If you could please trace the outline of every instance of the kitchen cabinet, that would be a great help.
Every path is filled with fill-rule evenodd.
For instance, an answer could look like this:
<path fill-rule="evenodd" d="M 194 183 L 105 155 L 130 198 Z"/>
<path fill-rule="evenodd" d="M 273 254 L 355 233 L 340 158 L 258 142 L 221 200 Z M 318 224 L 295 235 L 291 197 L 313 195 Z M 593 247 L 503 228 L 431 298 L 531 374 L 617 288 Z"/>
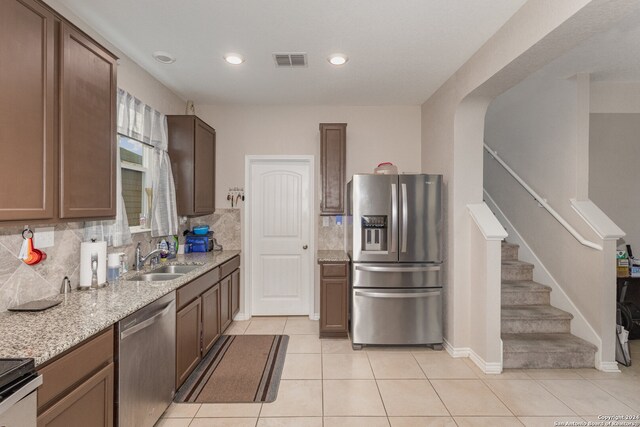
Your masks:
<path fill-rule="evenodd" d="M 176 190 L 178 216 L 199 216 L 213 213 L 215 209 L 215 159 L 216 133 L 214 129 L 196 116 L 190 115 L 167 115 L 169 147 L 169 153 Z"/>
<path fill-rule="evenodd" d="M 231 275 L 231 314 L 232 318 L 239 312 L 240 308 L 240 270 L 236 269 Z"/>
<path fill-rule="evenodd" d="M 348 337 L 348 313 L 349 301 L 348 270 L 349 262 L 333 262 L 331 263 L 322 263 L 320 266 L 321 273 L 320 288 L 320 337 Z"/>
<path fill-rule="evenodd" d="M 116 90 L 116 59 L 106 50 L 79 31 L 64 22 L 61 30 L 60 55 L 60 160 L 60 219 L 112 217 L 116 214 Z"/>
<path fill-rule="evenodd" d="M 42 2 L 35 0 L 5 0 L 0 3 L 0 35 L 3 59 L 0 63 L 0 136 L 0 179 L 4 184 L 0 190 L 0 222 L 20 223 L 30 220 L 45 222 L 74 219 L 106 218 L 115 216 L 116 162 L 115 104 L 116 100 L 116 57 L 79 30 Z"/>
<path fill-rule="evenodd" d="M 202 355 L 201 336 L 201 323 L 202 303 L 199 297 L 176 313 L 176 388 L 182 385 L 201 360 Z"/>
<path fill-rule="evenodd" d="M 226 329 L 232 322 L 231 307 L 231 276 L 226 276 L 220 283 L 220 295 L 221 299 L 220 312 L 220 321 L 222 330 Z"/>
<path fill-rule="evenodd" d="M 76 346 L 59 357 L 38 368 L 38 373 L 43 376 L 43 383 L 38 390 L 38 427 L 73 427 L 94 426 L 109 427 L 114 425 L 114 360 L 113 356 L 114 338 L 113 326 Z"/>
<path fill-rule="evenodd" d="M 320 123 L 320 161 L 321 183 L 321 202 L 320 215 L 343 215 L 345 211 L 346 165 L 346 123 Z"/>
<path fill-rule="evenodd" d="M 239 273 L 240 257 L 237 256 L 179 288 L 176 292 L 176 303 L 177 307 L 176 322 L 176 389 L 180 387 L 210 350 L 220 336 L 231 323 L 233 316 L 239 309 Z M 234 292 L 234 276 L 237 284 Z"/>
<path fill-rule="evenodd" d="M 34 0 L 12 1 L 0 1 L 0 39 L 2 43 L 2 59 L 0 63 L 0 135 L 0 173 L 3 183 L 0 187 L 0 221 L 28 219 L 50 219 L 54 217 L 54 193 L 55 133 L 54 73 L 55 17 L 49 10 Z"/>
<path fill-rule="evenodd" d="M 220 303 L 220 285 L 216 285 L 202 295 L 202 323 L 203 355 L 207 353 L 219 337 L 221 332 L 219 311 Z"/>

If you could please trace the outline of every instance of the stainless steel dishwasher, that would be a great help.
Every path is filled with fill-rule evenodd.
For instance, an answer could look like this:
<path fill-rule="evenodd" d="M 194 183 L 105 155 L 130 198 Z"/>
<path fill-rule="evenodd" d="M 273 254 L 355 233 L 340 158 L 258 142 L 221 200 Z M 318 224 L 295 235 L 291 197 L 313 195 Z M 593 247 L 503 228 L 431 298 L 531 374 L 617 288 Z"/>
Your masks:
<path fill-rule="evenodd" d="M 118 427 L 152 427 L 172 401 L 175 393 L 175 346 L 176 324 L 175 291 L 146 306 L 119 322 L 119 339 L 118 358 L 119 362 L 118 385 Z"/>

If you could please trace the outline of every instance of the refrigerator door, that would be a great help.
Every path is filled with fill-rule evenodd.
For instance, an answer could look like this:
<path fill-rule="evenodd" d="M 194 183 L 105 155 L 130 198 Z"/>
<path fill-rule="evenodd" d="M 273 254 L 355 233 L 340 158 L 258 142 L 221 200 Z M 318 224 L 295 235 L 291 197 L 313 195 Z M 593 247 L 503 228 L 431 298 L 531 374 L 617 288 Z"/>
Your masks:
<path fill-rule="evenodd" d="M 411 264 L 389 263 L 352 263 L 352 287 L 381 288 L 413 288 L 442 287 L 441 270 L 441 264 Z"/>
<path fill-rule="evenodd" d="M 441 199 L 442 195 L 442 175 L 431 175 L 420 174 L 416 175 L 399 175 L 399 262 L 431 262 L 438 263 L 442 261 L 442 223 L 443 216 Z"/>
<path fill-rule="evenodd" d="M 385 262 L 394 262 L 398 260 L 398 175 L 354 175 L 352 181 L 350 189 L 350 195 L 352 206 L 350 222 L 352 220 L 352 256 L 354 261 Z"/>
<path fill-rule="evenodd" d="M 352 288 L 352 326 L 351 335 L 353 344 L 407 345 L 426 344 L 442 343 L 442 289 L 438 288 L 428 289 L 364 289 Z"/>

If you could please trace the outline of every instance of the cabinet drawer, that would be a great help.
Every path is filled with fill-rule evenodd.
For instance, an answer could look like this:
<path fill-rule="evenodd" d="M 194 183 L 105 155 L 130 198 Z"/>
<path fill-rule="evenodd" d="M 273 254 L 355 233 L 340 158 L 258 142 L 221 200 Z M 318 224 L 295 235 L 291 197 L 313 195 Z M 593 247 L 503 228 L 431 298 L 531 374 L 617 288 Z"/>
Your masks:
<path fill-rule="evenodd" d="M 338 263 L 334 264 L 321 264 L 321 273 L 322 277 L 347 277 L 347 263 Z"/>
<path fill-rule="evenodd" d="M 240 258 L 241 257 L 237 256 L 221 265 L 220 270 L 221 268 L 221 272 L 220 277 L 225 277 L 230 274 L 240 266 Z"/>
<path fill-rule="evenodd" d="M 220 280 L 220 268 L 216 267 L 203 275 L 195 279 L 189 283 L 183 286 L 176 291 L 176 309 L 179 310 L 188 304 L 210 288 Z"/>
<path fill-rule="evenodd" d="M 72 387 L 83 380 L 102 367 L 110 363 L 113 359 L 114 338 L 113 327 L 90 339 L 60 358 L 39 369 L 39 373 L 43 376 L 43 383 L 38 390 L 38 407 L 39 411 Z"/>

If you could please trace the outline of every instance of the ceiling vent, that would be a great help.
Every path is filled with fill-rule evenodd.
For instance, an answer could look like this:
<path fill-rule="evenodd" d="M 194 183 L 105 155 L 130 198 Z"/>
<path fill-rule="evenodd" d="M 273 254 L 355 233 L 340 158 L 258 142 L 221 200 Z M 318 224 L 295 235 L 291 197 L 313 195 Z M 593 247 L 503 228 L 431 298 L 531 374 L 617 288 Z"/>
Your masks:
<path fill-rule="evenodd" d="M 295 52 L 297 53 L 273 53 L 273 57 L 277 67 L 288 67 L 286 68 L 295 67 L 307 67 L 307 53 Z"/>

